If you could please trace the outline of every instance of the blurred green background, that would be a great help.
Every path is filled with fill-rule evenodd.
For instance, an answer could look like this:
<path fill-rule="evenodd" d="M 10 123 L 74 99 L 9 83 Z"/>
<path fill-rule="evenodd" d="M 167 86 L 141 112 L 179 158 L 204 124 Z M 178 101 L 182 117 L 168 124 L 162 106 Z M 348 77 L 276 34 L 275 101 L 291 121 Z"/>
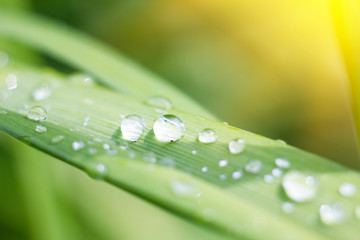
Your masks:
<path fill-rule="evenodd" d="M 12 7 L 34 12 L 69 25 L 87 33 L 111 45 L 135 61 L 169 81 L 198 101 L 224 121 L 234 126 L 272 138 L 281 139 L 295 146 L 331 159 L 353 168 L 360 169 L 360 165 L 349 105 L 347 79 L 342 56 L 335 33 L 327 1 L 299 0 L 292 1 L 280 0 L 269 1 L 263 0 L 248 1 L 244 0 L 82 0 L 0 0 L 0 7 Z M 218 239 L 215 233 L 209 233 L 168 213 L 104 183 L 95 182 L 77 170 L 19 143 L 1 134 L 0 141 L 0 239 Z M 44 62 L 51 65 L 55 63 L 43 58 Z"/>

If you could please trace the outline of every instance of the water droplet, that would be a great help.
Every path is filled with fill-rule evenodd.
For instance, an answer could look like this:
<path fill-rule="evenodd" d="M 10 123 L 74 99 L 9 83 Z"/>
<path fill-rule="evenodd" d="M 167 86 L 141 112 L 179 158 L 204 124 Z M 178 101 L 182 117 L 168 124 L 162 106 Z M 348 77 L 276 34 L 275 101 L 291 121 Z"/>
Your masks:
<path fill-rule="evenodd" d="M 185 182 L 177 180 L 175 180 L 171 182 L 171 188 L 173 193 L 178 196 L 183 197 L 196 197 L 200 192 L 200 190 L 192 184 Z"/>
<path fill-rule="evenodd" d="M 283 173 L 281 169 L 277 168 L 274 168 L 272 171 L 272 175 L 277 178 L 281 177 Z"/>
<path fill-rule="evenodd" d="M 197 154 L 197 151 L 196 150 L 192 150 L 192 154 L 195 155 Z"/>
<path fill-rule="evenodd" d="M 291 213 L 294 211 L 294 207 L 295 208 L 293 203 L 289 202 L 284 202 L 282 205 L 282 210 L 286 213 Z"/>
<path fill-rule="evenodd" d="M 327 225 L 333 225 L 342 223 L 345 219 L 345 216 L 342 205 L 339 203 L 335 203 L 331 205 L 327 204 L 322 204 L 319 210 L 320 218 L 323 223 Z"/>
<path fill-rule="evenodd" d="M 164 157 L 166 158 L 164 158 L 159 161 L 160 165 L 170 168 L 175 168 L 176 164 L 174 160 L 170 158 Z"/>
<path fill-rule="evenodd" d="M 87 152 L 92 155 L 97 154 L 98 150 L 95 148 L 89 148 L 88 147 Z"/>
<path fill-rule="evenodd" d="M 219 176 L 220 180 L 224 180 L 223 181 L 227 179 L 227 175 L 226 174 L 222 174 Z"/>
<path fill-rule="evenodd" d="M 81 84 L 86 86 L 90 86 L 94 85 L 94 80 L 88 74 L 80 73 L 76 73 L 72 75 L 71 74 L 70 79 L 71 81 L 76 84 Z"/>
<path fill-rule="evenodd" d="M 107 168 L 104 164 L 100 163 L 95 163 L 91 164 L 90 164 L 87 169 L 86 169 L 89 176 L 95 179 L 102 179 L 108 174 L 108 170 Z"/>
<path fill-rule="evenodd" d="M 211 129 L 205 129 L 201 131 L 200 130 L 198 137 L 199 142 L 204 143 L 212 143 L 216 141 L 218 137 L 215 132 Z"/>
<path fill-rule="evenodd" d="M 357 191 L 356 187 L 352 184 L 347 182 L 345 182 L 340 185 L 339 189 L 338 189 L 340 194 L 345 197 L 349 197 L 353 196 L 356 192 Z"/>
<path fill-rule="evenodd" d="M 134 142 L 139 140 L 139 139 L 143 133 L 146 125 L 144 119 L 140 116 L 135 114 L 132 114 L 128 115 L 122 120 L 121 125 L 121 130 L 123 138 L 127 140 L 132 141 Z"/>
<path fill-rule="evenodd" d="M 29 110 L 28 115 L 27 114 L 28 119 L 39 122 L 43 122 L 46 121 L 47 117 L 47 113 L 45 109 L 42 107 L 38 106 L 34 106 Z"/>
<path fill-rule="evenodd" d="M 45 126 L 37 125 L 35 129 L 35 131 L 39 133 L 43 133 L 47 132 L 47 128 Z"/>
<path fill-rule="evenodd" d="M 220 160 L 218 164 L 219 164 L 220 167 L 224 167 L 228 165 L 228 161 L 224 159 L 222 160 Z"/>
<path fill-rule="evenodd" d="M 163 97 L 157 96 L 152 96 L 154 97 L 150 97 L 147 101 L 147 104 L 156 108 L 162 109 L 169 110 L 172 108 L 172 104 L 169 99 Z"/>
<path fill-rule="evenodd" d="M 262 162 L 259 160 L 250 160 L 245 166 L 245 170 L 250 173 L 257 173 L 261 170 L 262 166 Z"/>
<path fill-rule="evenodd" d="M 231 141 L 228 146 L 229 150 L 232 154 L 238 154 L 242 152 L 245 148 L 245 141 L 241 139 L 236 139 L 232 141 Z"/>
<path fill-rule="evenodd" d="M 360 219 L 360 205 L 359 205 L 355 207 L 355 216 L 359 221 Z"/>
<path fill-rule="evenodd" d="M 240 170 L 236 171 L 235 170 L 232 174 L 232 178 L 234 179 L 238 179 L 242 177 L 243 172 Z"/>
<path fill-rule="evenodd" d="M 51 96 L 52 92 L 52 91 L 50 87 L 48 84 L 45 84 L 41 86 L 33 91 L 32 96 L 34 100 L 39 101 L 45 100 L 49 98 Z"/>
<path fill-rule="evenodd" d="M 88 124 L 90 119 L 90 116 L 86 116 L 84 119 L 83 125 L 85 128 Z"/>
<path fill-rule="evenodd" d="M 267 174 L 265 175 L 264 176 L 264 181 L 268 183 L 270 183 L 274 182 L 274 177 L 272 175 L 268 174 Z"/>
<path fill-rule="evenodd" d="M 51 141 L 52 144 L 55 144 L 60 142 L 65 139 L 65 137 L 61 135 L 56 135 L 58 136 L 53 137 Z"/>
<path fill-rule="evenodd" d="M 72 147 L 74 151 L 80 150 L 81 149 L 85 147 L 85 143 L 84 142 L 80 140 L 81 141 L 75 141 L 72 143 Z"/>
<path fill-rule="evenodd" d="M 289 168 L 290 166 L 290 162 L 287 160 L 283 158 L 277 158 L 275 161 L 275 165 L 276 163 L 277 167 L 282 168 Z"/>
<path fill-rule="evenodd" d="M 205 167 L 202 167 L 201 171 L 205 173 L 206 172 L 208 171 L 208 167 L 207 166 L 203 166 Z"/>
<path fill-rule="evenodd" d="M 297 202 L 305 202 L 311 200 L 316 196 L 318 184 L 317 185 L 317 180 L 312 176 L 307 175 L 297 171 L 291 171 L 287 173 L 286 173 L 282 181 L 282 185 L 285 192 L 289 198 Z"/>
<path fill-rule="evenodd" d="M 8 62 L 9 62 L 9 58 L 8 54 L 7 54 L 4 52 L 0 51 L 0 68 L 2 68 L 6 66 L 7 66 Z"/>
<path fill-rule="evenodd" d="M 18 85 L 17 78 L 18 77 L 14 74 L 8 74 L 5 78 L 7 88 L 10 90 L 16 89 Z"/>
<path fill-rule="evenodd" d="M 171 142 L 176 141 L 183 137 L 185 132 L 185 127 L 182 121 L 177 117 L 173 115 L 167 114 L 169 115 L 165 115 L 161 116 L 154 122 L 153 129 L 155 135 L 158 140 L 164 142 Z"/>
<path fill-rule="evenodd" d="M 281 144 L 286 145 L 288 144 L 283 140 L 281 139 L 276 139 L 275 141 Z"/>

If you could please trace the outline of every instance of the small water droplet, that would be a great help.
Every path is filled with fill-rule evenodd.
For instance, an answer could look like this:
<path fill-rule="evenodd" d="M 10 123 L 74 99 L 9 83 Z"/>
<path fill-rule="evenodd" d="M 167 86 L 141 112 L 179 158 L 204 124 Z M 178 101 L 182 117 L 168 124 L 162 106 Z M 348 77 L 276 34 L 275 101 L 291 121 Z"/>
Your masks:
<path fill-rule="evenodd" d="M 143 133 L 146 125 L 144 119 L 140 116 L 135 114 L 132 114 L 128 115 L 122 120 L 121 125 L 121 130 L 123 138 L 127 140 L 132 141 L 134 142 L 139 140 L 139 139 Z"/>
<path fill-rule="evenodd" d="M 7 88 L 10 90 L 16 89 L 18 85 L 18 83 L 17 76 L 14 74 L 8 74 L 5 78 Z"/>
<path fill-rule="evenodd" d="M 212 143 L 216 141 L 218 137 L 216 133 L 211 129 L 205 129 L 201 131 L 200 130 L 198 137 L 199 142 L 204 143 Z"/>
<path fill-rule="evenodd" d="M 163 97 L 157 96 L 153 96 L 148 99 L 146 103 L 149 105 L 154 107 L 160 109 L 170 110 L 172 108 L 172 104 L 169 99 Z"/>
<path fill-rule="evenodd" d="M 47 117 L 47 113 L 46 111 L 43 107 L 39 106 L 33 106 L 28 112 L 28 116 L 27 114 L 28 119 L 39 122 L 43 122 L 46 121 Z"/>
<path fill-rule="evenodd" d="M 86 116 L 84 119 L 83 125 L 85 128 L 88 124 L 90 120 L 90 116 Z"/>
<path fill-rule="evenodd" d="M 359 205 L 355 207 L 355 216 L 359 221 L 360 219 L 360 205 Z"/>
<path fill-rule="evenodd" d="M 276 163 L 277 167 L 282 168 L 289 168 L 290 166 L 290 162 L 287 160 L 283 158 L 277 158 L 275 161 L 275 165 Z"/>
<path fill-rule="evenodd" d="M 102 163 L 93 163 L 89 165 L 87 169 L 86 169 L 89 176 L 95 179 L 102 179 L 108 174 L 108 170 L 106 166 Z"/>
<path fill-rule="evenodd" d="M 232 174 L 232 178 L 234 179 L 238 179 L 242 177 L 243 173 L 241 170 L 236 170 L 238 171 L 234 171 Z"/>
<path fill-rule="evenodd" d="M 43 133 L 47 132 L 47 128 L 45 126 L 37 125 L 35 129 L 35 131 L 39 133 Z"/>
<path fill-rule="evenodd" d="M 104 141 L 101 139 L 101 138 L 97 137 L 93 139 L 94 141 L 100 143 Z"/>
<path fill-rule="evenodd" d="M 244 152 L 245 146 L 245 141 L 241 139 L 236 139 L 232 141 L 231 141 L 228 146 L 229 150 L 232 154 L 238 154 L 242 152 L 243 150 Z"/>
<path fill-rule="evenodd" d="M 80 140 L 81 141 L 75 141 L 72 143 L 72 147 L 74 151 L 77 151 L 85 147 L 85 143 L 84 142 Z"/>
<path fill-rule="evenodd" d="M 0 51 L 0 68 L 2 68 L 6 66 L 7 66 L 7 65 L 9 62 L 9 57 L 7 53 Z"/>
<path fill-rule="evenodd" d="M 208 167 L 207 166 L 203 166 L 205 167 L 202 167 L 201 171 L 204 173 L 208 171 Z"/>
<path fill-rule="evenodd" d="M 220 160 L 218 164 L 219 164 L 220 167 L 224 167 L 228 165 L 228 161 L 224 159 L 222 160 Z"/>
<path fill-rule="evenodd" d="M 294 207 L 295 208 L 293 203 L 289 202 L 284 202 L 282 205 L 282 210 L 286 213 L 291 213 L 294 211 Z"/>
<path fill-rule="evenodd" d="M 283 173 L 281 169 L 277 168 L 274 168 L 272 171 L 272 175 L 277 178 L 281 177 Z"/>
<path fill-rule="evenodd" d="M 70 79 L 71 81 L 76 84 L 81 84 L 86 86 L 90 86 L 94 85 L 94 80 L 88 74 L 80 73 L 76 73 L 72 75 L 71 74 Z"/>
<path fill-rule="evenodd" d="M 264 181 L 268 183 L 273 183 L 274 181 L 274 177 L 272 175 L 268 174 L 267 174 L 265 175 L 264 176 Z"/>
<path fill-rule="evenodd" d="M 178 196 L 183 197 L 196 197 L 200 192 L 200 191 L 197 187 L 192 184 L 183 181 L 177 180 L 175 180 L 171 182 L 171 188 L 173 193 Z"/>
<path fill-rule="evenodd" d="M 195 155 L 197 154 L 197 151 L 196 150 L 192 150 L 192 154 Z"/>
<path fill-rule="evenodd" d="M 160 165 L 170 168 L 175 168 L 176 164 L 174 160 L 170 158 L 164 157 L 166 158 L 163 158 L 159 161 Z"/>
<path fill-rule="evenodd" d="M 250 173 L 255 173 L 253 174 L 257 173 L 261 170 L 262 166 L 262 162 L 259 160 L 250 160 L 245 166 L 245 170 Z"/>
<path fill-rule="evenodd" d="M 166 142 L 171 142 L 176 141 L 180 139 L 184 136 L 185 132 L 185 127 L 182 121 L 177 117 L 173 115 L 167 114 L 169 115 L 165 115 L 161 116 L 154 122 L 153 129 L 155 136 L 159 141 Z"/>
<path fill-rule="evenodd" d="M 322 204 L 319 210 L 320 218 L 323 223 L 327 225 L 334 225 L 342 223 L 345 219 L 345 216 L 342 205 L 339 203 L 335 203 L 331 205 L 327 204 Z"/>
<path fill-rule="evenodd" d="M 317 180 L 312 176 L 307 175 L 300 172 L 296 171 L 293 170 L 285 174 L 282 181 L 282 185 L 285 192 L 289 198 L 297 202 L 305 202 L 311 200 L 316 196 L 318 184 L 317 185 Z"/>
<path fill-rule="evenodd" d="M 355 195 L 356 191 L 357 191 L 356 187 L 352 184 L 347 182 L 345 182 L 340 185 L 339 189 L 338 189 L 340 194 L 345 197 L 350 197 L 354 195 Z"/>
<path fill-rule="evenodd" d="M 95 148 L 89 148 L 88 147 L 87 152 L 92 155 L 97 154 L 98 150 Z"/>
<path fill-rule="evenodd" d="M 221 178 L 219 179 L 223 181 L 227 179 L 227 175 L 226 174 L 222 174 L 218 177 Z"/>
<path fill-rule="evenodd" d="M 286 145 L 288 144 L 283 140 L 281 139 L 276 139 L 275 141 L 281 144 Z"/>
<path fill-rule="evenodd" d="M 32 92 L 32 96 L 35 101 L 40 101 L 48 99 L 51 96 L 52 92 L 52 91 L 49 85 L 47 84 L 45 84 L 36 89 Z"/>

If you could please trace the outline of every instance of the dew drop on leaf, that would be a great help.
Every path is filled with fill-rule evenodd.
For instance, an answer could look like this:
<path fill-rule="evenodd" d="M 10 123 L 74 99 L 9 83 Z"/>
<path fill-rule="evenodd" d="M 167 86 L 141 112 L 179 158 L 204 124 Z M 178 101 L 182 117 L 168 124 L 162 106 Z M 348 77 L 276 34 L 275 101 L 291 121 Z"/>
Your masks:
<path fill-rule="evenodd" d="M 208 171 L 208 167 L 207 166 L 203 166 L 205 167 L 202 167 L 201 171 L 204 173 L 206 173 Z"/>
<path fill-rule="evenodd" d="M 324 204 L 320 206 L 319 212 L 321 221 L 326 225 L 334 225 L 342 223 L 345 219 L 345 214 L 342 205 L 339 203 L 335 203 L 331 205 L 327 204 Z"/>
<path fill-rule="evenodd" d="M 312 200 L 316 196 L 317 192 L 318 186 L 317 180 L 312 176 L 307 175 L 302 173 L 298 171 L 293 170 L 285 174 L 282 180 L 282 186 L 285 192 L 289 198 L 296 202 L 304 202 Z"/>
<path fill-rule="evenodd" d="M 259 160 L 250 160 L 245 166 L 245 170 L 250 173 L 254 173 L 253 174 L 257 173 L 261 170 L 262 166 L 262 162 Z"/>
<path fill-rule="evenodd" d="M 241 170 L 237 170 L 239 171 L 234 171 L 232 174 L 232 178 L 234 179 L 238 179 L 242 177 L 242 173 L 243 174 Z"/>
<path fill-rule="evenodd" d="M 220 160 L 218 164 L 219 164 L 220 167 L 224 167 L 228 165 L 228 161 L 225 159 L 221 160 Z"/>
<path fill-rule="evenodd" d="M 46 127 L 41 125 L 37 125 L 35 129 L 35 131 L 39 133 L 43 133 L 47 132 L 47 128 Z"/>
<path fill-rule="evenodd" d="M 51 139 L 51 143 L 54 144 L 58 143 L 65 139 L 65 137 L 61 135 L 58 135 L 56 136 Z"/>
<path fill-rule="evenodd" d="M 128 115 L 122 120 L 121 125 L 121 129 L 122 137 L 127 140 L 132 141 L 134 142 L 139 140 L 139 139 L 143 133 L 146 125 L 144 119 L 140 116 L 135 114 L 132 114 Z"/>
<path fill-rule="evenodd" d="M 245 146 L 245 141 L 241 139 L 236 139 L 232 141 L 230 141 L 228 146 L 230 153 L 234 154 L 238 154 L 242 152 L 243 150 L 244 152 Z"/>
<path fill-rule="evenodd" d="M 351 196 L 355 195 L 356 191 L 357 191 L 356 187 L 352 184 L 348 182 L 345 182 L 341 184 L 338 190 L 341 195 L 345 197 L 351 197 Z"/>
<path fill-rule="evenodd" d="M 289 168 L 290 166 L 290 162 L 287 160 L 283 158 L 278 158 L 276 159 L 275 160 L 275 165 L 276 163 L 277 167 L 282 168 Z"/>
<path fill-rule="evenodd" d="M 86 169 L 89 176 L 95 179 L 102 179 L 108 174 L 108 170 L 106 166 L 102 163 L 92 163 Z"/>
<path fill-rule="evenodd" d="M 273 168 L 275 169 L 272 169 L 272 175 L 277 178 L 281 177 L 283 173 L 281 169 L 277 168 Z"/>
<path fill-rule="evenodd" d="M 284 212 L 286 213 L 290 213 L 294 211 L 294 207 L 295 208 L 293 203 L 289 202 L 285 202 L 281 205 L 283 206 L 281 207 Z"/>
<path fill-rule="evenodd" d="M 166 110 L 170 110 L 173 106 L 170 100 L 164 97 L 156 96 L 152 96 L 154 97 L 151 97 L 145 102 L 149 105 L 153 107 Z"/>
<path fill-rule="evenodd" d="M 31 108 L 30 109 L 28 112 L 28 116 L 27 114 L 28 119 L 39 122 L 43 122 L 46 121 L 47 117 L 47 112 L 43 107 L 39 106 L 35 106 Z"/>
<path fill-rule="evenodd" d="M 17 88 L 18 84 L 17 76 L 14 74 L 8 74 L 5 78 L 6 85 L 9 90 L 12 90 Z"/>
<path fill-rule="evenodd" d="M 210 129 L 205 129 L 201 131 L 200 130 L 198 137 L 199 142 L 204 143 L 212 143 L 216 141 L 218 137 L 214 130 Z"/>
<path fill-rule="evenodd" d="M 175 180 L 171 182 L 171 189 L 174 194 L 181 197 L 196 197 L 200 192 L 200 191 L 197 187 L 192 184 L 183 181 L 177 180 Z"/>
<path fill-rule="evenodd" d="M 51 95 L 52 94 L 52 90 L 48 84 L 43 84 L 45 85 L 41 85 L 39 88 L 35 89 L 32 93 L 32 96 L 35 101 L 40 101 L 48 99 Z"/>
<path fill-rule="evenodd" d="M 272 175 L 268 174 L 267 174 L 265 175 L 264 176 L 264 181 L 268 183 L 270 183 L 274 182 L 274 177 Z"/>
<path fill-rule="evenodd" d="M 81 141 L 75 141 L 72 143 L 72 147 L 74 151 L 77 151 L 85 147 L 85 143 L 84 142 L 80 140 Z"/>
<path fill-rule="evenodd" d="M 155 137 L 160 141 L 165 142 L 171 142 L 176 141 L 180 139 L 184 136 L 185 132 L 185 127 L 183 123 L 179 118 L 174 115 L 169 114 L 167 115 L 163 115 L 161 116 L 154 122 L 153 129 Z"/>

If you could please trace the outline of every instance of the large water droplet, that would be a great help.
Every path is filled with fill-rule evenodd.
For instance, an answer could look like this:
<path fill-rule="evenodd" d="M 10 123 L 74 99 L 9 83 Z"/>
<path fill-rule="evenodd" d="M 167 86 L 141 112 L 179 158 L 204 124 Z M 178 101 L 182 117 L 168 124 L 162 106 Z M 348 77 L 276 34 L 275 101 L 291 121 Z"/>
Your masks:
<path fill-rule="evenodd" d="M 291 171 L 287 173 L 286 173 L 284 177 L 283 176 L 282 185 L 284 190 L 288 197 L 294 201 L 299 202 L 305 202 L 311 200 L 316 196 L 318 184 L 317 185 L 317 180 L 312 176 L 307 175 L 297 171 Z"/>
<path fill-rule="evenodd" d="M 14 74 L 8 74 L 5 78 L 7 88 L 10 90 L 16 89 L 18 85 L 17 78 L 18 77 Z"/>
<path fill-rule="evenodd" d="M 47 132 L 47 128 L 45 126 L 37 125 L 35 129 L 35 131 L 39 133 L 43 133 Z"/>
<path fill-rule="evenodd" d="M 345 219 L 345 213 L 344 213 L 342 205 L 340 203 L 336 203 L 331 205 L 327 204 L 322 204 L 319 210 L 320 218 L 323 223 L 327 225 L 333 225 L 342 223 Z"/>
<path fill-rule="evenodd" d="M 172 108 L 172 104 L 169 99 L 163 97 L 157 96 L 152 96 L 154 97 L 150 97 L 147 101 L 147 104 L 156 108 L 158 108 L 166 110 L 170 110 Z"/>
<path fill-rule="evenodd" d="M 289 168 L 290 166 L 290 162 L 287 160 L 283 158 L 278 158 L 275 160 L 275 164 L 280 168 Z"/>
<path fill-rule="evenodd" d="M 84 142 L 80 140 L 81 141 L 75 141 L 72 143 L 72 147 L 74 151 L 80 150 L 81 149 L 85 147 L 85 143 Z"/>
<path fill-rule="evenodd" d="M 169 115 L 165 115 L 161 116 L 154 122 L 153 129 L 155 135 L 158 140 L 164 142 L 171 142 L 176 141 L 183 137 L 185 133 L 185 127 L 182 121 L 177 117 L 173 115 L 167 114 Z"/>
<path fill-rule="evenodd" d="M 135 114 L 131 114 L 129 115 L 128 115 L 122 120 L 121 125 L 121 130 L 123 138 L 130 141 L 138 141 L 141 136 L 143 133 L 146 126 L 145 123 L 144 119 L 140 116 Z"/>
<path fill-rule="evenodd" d="M 250 173 L 258 173 L 260 171 L 262 166 L 262 162 L 259 160 L 250 160 L 245 166 L 245 170 Z"/>
<path fill-rule="evenodd" d="M 199 132 L 198 140 L 202 143 L 212 143 L 216 141 L 218 137 L 215 132 L 211 129 L 205 129 Z"/>
<path fill-rule="evenodd" d="M 28 115 L 27 114 L 28 119 L 39 122 L 43 122 L 46 121 L 47 117 L 47 113 L 45 109 L 42 107 L 38 106 L 34 106 L 29 110 Z"/>
<path fill-rule="evenodd" d="M 33 91 L 32 96 L 34 100 L 39 101 L 45 100 L 49 98 L 51 96 L 52 92 L 52 91 L 50 87 L 48 84 L 45 84 L 41 86 Z"/>
<path fill-rule="evenodd" d="M 59 135 L 54 137 L 53 137 L 51 141 L 52 144 L 55 144 L 60 142 L 65 139 L 65 137 L 61 135 Z"/>
<path fill-rule="evenodd" d="M 245 148 L 245 141 L 241 139 L 236 139 L 232 141 L 231 141 L 228 146 L 229 150 L 232 154 L 238 154 L 242 152 Z"/>
<path fill-rule="evenodd" d="M 200 190 L 192 184 L 183 181 L 175 180 L 171 182 L 171 188 L 173 193 L 178 196 L 183 197 L 196 197 L 200 192 Z"/>
<path fill-rule="evenodd" d="M 356 187 L 352 184 L 347 182 L 345 182 L 340 185 L 339 189 L 338 189 L 340 194 L 345 197 L 350 197 L 354 195 L 355 195 L 356 191 L 357 191 Z"/>

